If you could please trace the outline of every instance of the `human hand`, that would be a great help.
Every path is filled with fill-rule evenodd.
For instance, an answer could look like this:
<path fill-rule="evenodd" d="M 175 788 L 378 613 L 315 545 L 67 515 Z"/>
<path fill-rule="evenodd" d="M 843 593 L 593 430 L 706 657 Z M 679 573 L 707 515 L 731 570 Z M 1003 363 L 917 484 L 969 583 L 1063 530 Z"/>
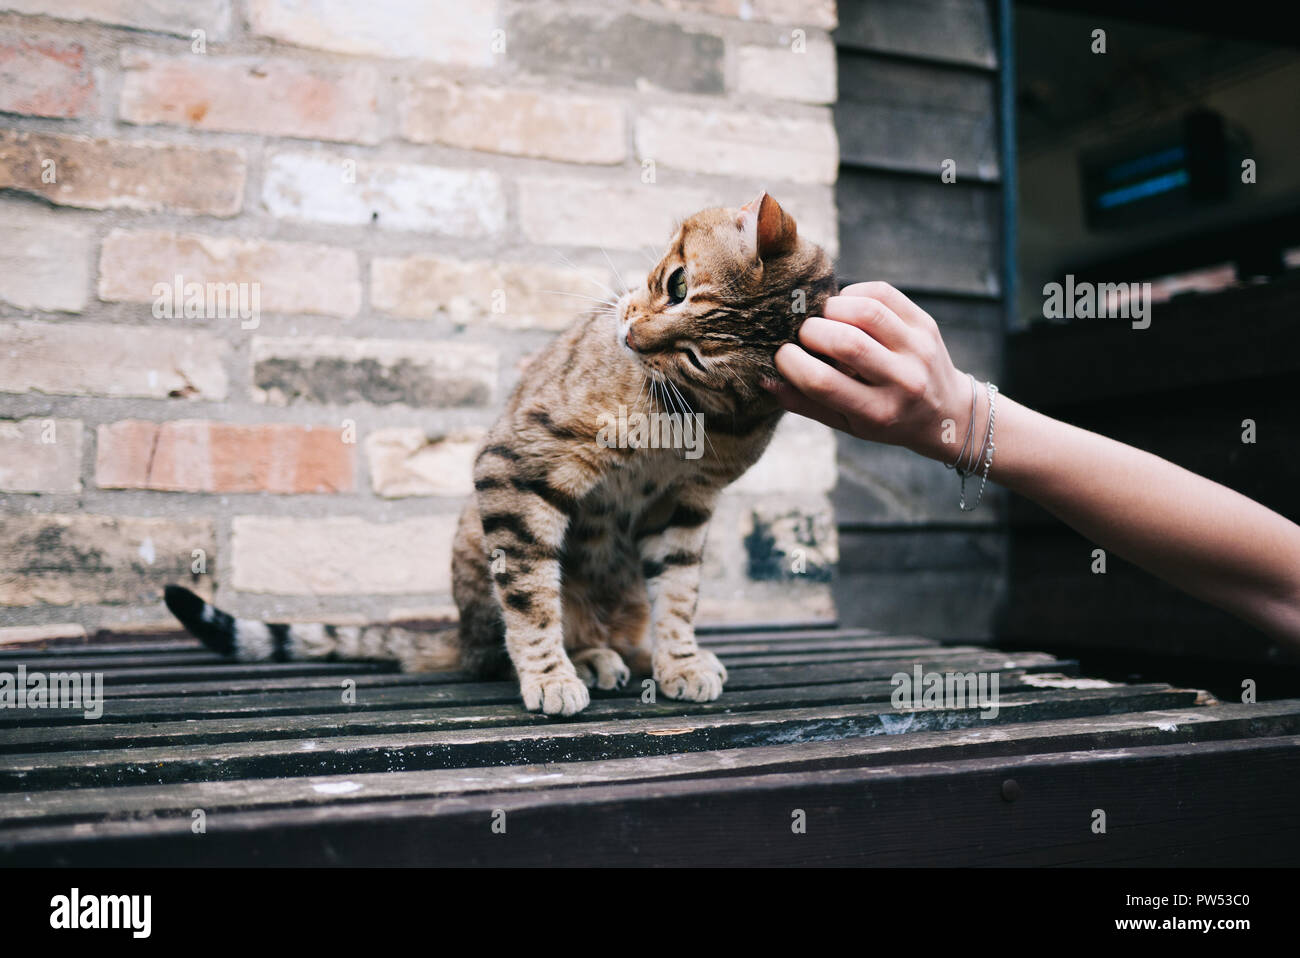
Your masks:
<path fill-rule="evenodd" d="M 902 446 L 934 459 L 952 460 L 971 420 L 971 380 L 954 367 L 934 319 L 900 292 L 882 281 L 853 284 L 827 301 L 823 316 L 813 316 L 804 321 L 799 334 L 800 345 L 784 344 L 774 358 L 784 381 L 765 384 L 785 409 L 812 418 L 863 439 Z"/>

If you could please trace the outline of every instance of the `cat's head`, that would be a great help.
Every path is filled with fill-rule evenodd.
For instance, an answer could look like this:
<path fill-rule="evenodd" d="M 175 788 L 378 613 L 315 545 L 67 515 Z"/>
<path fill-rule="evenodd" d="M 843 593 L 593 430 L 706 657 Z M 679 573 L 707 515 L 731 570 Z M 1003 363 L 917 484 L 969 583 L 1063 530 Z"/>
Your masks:
<path fill-rule="evenodd" d="M 624 295 L 618 303 L 617 343 L 640 363 L 711 409 L 735 411 L 754 401 L 766 404 L 768 396 L 759 384 L 764 377 L 777 377 L 773 357 L 780 345 L 794 340 L 805 317 L 820 313 L 827 298 L 836 292 L 831 260 L 818 246 L 799 236 L 794 219 L 766 192 L 739 209 L 709 208 L 686 219 L 676 231 L 663 258 L 648 272 L 645 285 Z"/>

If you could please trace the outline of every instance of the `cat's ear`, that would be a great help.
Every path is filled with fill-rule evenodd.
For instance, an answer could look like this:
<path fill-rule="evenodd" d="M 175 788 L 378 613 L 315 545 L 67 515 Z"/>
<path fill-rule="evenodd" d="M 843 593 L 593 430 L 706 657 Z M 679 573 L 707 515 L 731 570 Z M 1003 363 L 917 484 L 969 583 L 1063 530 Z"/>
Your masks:
<path fill-rule="evenodd" d="M 758 258 L 763 259 L 786 252 L 794 246 L 797 236 L 796 223 L 769 194 L 763 191 L 752 201 L 741 208 L 737 217 L 737 228 L 753 238 Z"/>

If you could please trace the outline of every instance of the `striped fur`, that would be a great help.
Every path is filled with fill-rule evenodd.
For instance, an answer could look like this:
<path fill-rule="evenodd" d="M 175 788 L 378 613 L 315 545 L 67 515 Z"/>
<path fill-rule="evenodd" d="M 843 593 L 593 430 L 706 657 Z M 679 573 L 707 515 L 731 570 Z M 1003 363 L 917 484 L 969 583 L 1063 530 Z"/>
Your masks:
<path fill-rule="evenodd" d="M 459 645 L 454 628 L 430 633 L 388 626 L 357 627 L 322 624 L 275 624 L 236 618 L 215 607 L 184 587 L 169 584 L 165 590 L 165 603 L 187 629 L 212 650 L 242 661 L 285 661 L 311 659 L 398 661 L 405 671 L 421 672 L 455 669 L 460 661 Z"/>
<path fill-rule="evenodd" d="M 706 210 L 683 222 L 645 284 L 579 321 L 532 361 L 475 459 L 474 496 L 461 515 L 453 547 L 453 593 L 460 612 L 458 636 L 427 636 L 389 627 L 276 626 L 233 619 L 177 586 L 168 589 L 168 605 L 191 631 L 216 650 L 242 658 L 382 658 L 400 660 L 406 669 L 463 667 L 479 675 L 516 674 L 527 709 L 570 715 L 589 704 L 588 687 L 621 688 L 633 673 L 650 674 L 667 697 L 707 702 L 720 695 L 727 671 L 713 654 L 696 646 L 693 624 L 706 532 L 719 492 L 757 460 L 769 442 L 782 410 L 760 385 L 762 377 L 776 378 L 773 354 L 836 291 L 830 262 L 822 250 L 798 236 L 794 222 L 770 196 L 764 194 L 740 210 Z M 599 441 L 620 408 L 630 413 L 700 413 L 706 437 L 698 458 L 682 448 L 620 448 Z M 684 302 L 672 296 L 678 269 L 687 280 Z"/>

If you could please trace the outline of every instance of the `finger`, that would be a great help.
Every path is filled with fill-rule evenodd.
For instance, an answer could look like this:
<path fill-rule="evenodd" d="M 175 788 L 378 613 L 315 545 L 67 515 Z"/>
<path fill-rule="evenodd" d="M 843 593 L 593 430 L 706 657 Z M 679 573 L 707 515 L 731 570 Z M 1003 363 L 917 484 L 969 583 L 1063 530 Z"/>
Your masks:
<path fill-rule="evenodd" d="M 825 318 L 812 316 L 802 324 L 799 334 L 800 343 L 808 350 L 837 363 L 843 371 L 857 375 L 867 382 L 878 384 L 892 383 L 898 379 L 900 358 L 868 334 L 855 326 Z"/>
<path fill-rule="evenodd" d="M 856 296 L 837 296 L 828 299 L 822 312 L 823 317 L 854 326 L 891 349 L 907 348 L 913 334 L 907 325 L 885 303 L 872 298 Z"/>
<path fill-rule="evenodd" d="M 820 422 L 830 427 L 841 431 L 850 432 L 850 426 L 844 415 L 812 400 L 802 394 L 790 384 L 778 380 L 764 386 L 770 391 L 785 410 Z"/>
<path fill-rule="evenodd" d="M 839 295 L 847 297 L 863 297 L 877 300 L 885 305 L 906 324 L 916 326 L 923 326 L 934 321 L 931 317 L 904 294 L 886 282 L 878 281 L 870 281 L 852 284 L 840 291 Z"/>
<path fill-rule="evenodd" d="M 874 419 L 873 387 L 852 378 L 811 356 L 798 345 L 787 343 L 776 352 L 775 361 L 778 370 L 787 382 L 809 400 L 848 416 L 861 415 Z"/>

